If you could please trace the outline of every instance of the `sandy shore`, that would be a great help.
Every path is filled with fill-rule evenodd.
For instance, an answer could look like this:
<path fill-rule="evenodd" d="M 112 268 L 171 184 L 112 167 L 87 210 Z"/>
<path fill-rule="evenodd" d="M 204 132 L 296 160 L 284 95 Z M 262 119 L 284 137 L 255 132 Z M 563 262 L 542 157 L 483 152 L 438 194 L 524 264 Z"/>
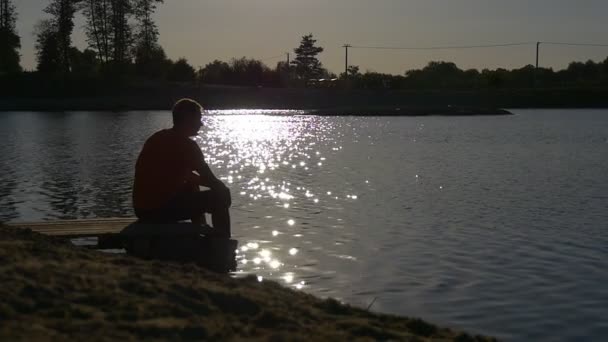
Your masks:
<path fill-rule="evenodd" d="M 483 341 L 492 339 L 435 326 L 422 320 L 372 313 L 365 310 L 343 305 L 332 299 L 323 300 L 308 294 L 289 289 L 270 281 L 258 282 L 256 278 L 235 279 L 225 275 L 215 274 L 190 264 L 184 265 L 141 260 L 124 255 L 113 255 L 74 246 L 68 243 L 23 229 L 0 227 L 0 340 L 121 340 L 125 339 L 196 340 L 270 339 L 275 340 L 432 340 Z"/>

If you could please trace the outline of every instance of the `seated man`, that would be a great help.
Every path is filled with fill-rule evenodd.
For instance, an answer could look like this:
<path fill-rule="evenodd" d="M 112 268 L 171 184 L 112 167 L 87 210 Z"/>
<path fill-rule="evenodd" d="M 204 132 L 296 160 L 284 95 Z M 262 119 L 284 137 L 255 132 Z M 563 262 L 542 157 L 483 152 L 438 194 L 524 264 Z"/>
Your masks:
<path fill-rule="evenodd" d="M 232 205 L 229 189 L 211 171 L 199 147 L 190 137 L 197 135 L 201 126 L 202 106 L 191 99 L 182 99 L 175 104 L 172 111 L 173 117 L 173 127 L 156 132 L 146 141 L 136 163 L 133 193 L 133 202 L 136 216 L 143 222 L 166 223 L 190 219 L 193 223 L 200 224 L 204 223 L 204 212 L 211 213 L 213 227 L 218 230 L 218 235 L 230 238 L 230 220 L 228 208 Z M 199 184 L 211 189 L 206 191 L 199 191 Z"/>

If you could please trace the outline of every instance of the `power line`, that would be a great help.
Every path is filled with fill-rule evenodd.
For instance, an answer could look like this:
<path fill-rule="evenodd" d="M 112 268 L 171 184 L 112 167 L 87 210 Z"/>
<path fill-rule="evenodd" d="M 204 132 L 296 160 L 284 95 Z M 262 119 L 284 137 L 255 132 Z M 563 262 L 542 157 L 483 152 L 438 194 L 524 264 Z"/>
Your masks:
<path fill-rule="evenodd" d="M 441 46 L 419 47 L 402 47 L 380 46 L 359 46 L 355 45 L 349 47 L 359 49 L 367 49 L 390 50 L 436 50 L 459 49 L 466 49 L 485 48 L 506 47 L 515 46 L 519 46 L 532 45 L 537 43 L 535 42 L 517 42 L 515 43 L 496 44 L 474 45 L 461 45 Z"/>
<path fill-rule="evenodd" d="M 280 57 L 284 57 L 285 55 L 285 53 L 282 53 L 282 54 L 274 56 L 264 58 L 260 59 L 260 61 L 264 61 L 269 60 L 276 59 Z"/>
<path fill-rule="evenodd" d="M 536 59 L 534 79 L 534 86 L 536 86 L 536 79 L 539 67 L 539 57 L 540 45 L 553 45 L 570 46 L 593 47 L 608 47 L 608 44 L 588 43 L 556 42 L 549 42 L 537 41 L 535 42 L 518 42 L 498 44 L 463 45 L 432 46 L 420 47 L 411 46 L 409 47 L 383 46 L 362 46 L 346 44 L 342 46 L 345 50 L 345 74 L 347 77 L 348 71 L 348 48 L 359 49 L 388 50 L 416 50 L 420 51 L 425 50 L 427 51 L 432 50 L 448 50 L 467 49 L 490 48 L 521 46 L 536 46 Z"/>
<path fill-rule="evenodd" d="M 541 44 L 548 45 L 556 45 L 575 46 L 579 46 L 598 47 L 608 47 L 608 44 L 603 44 L 583 43 L 577 43 L 559 42 L 540 42 Z"/>

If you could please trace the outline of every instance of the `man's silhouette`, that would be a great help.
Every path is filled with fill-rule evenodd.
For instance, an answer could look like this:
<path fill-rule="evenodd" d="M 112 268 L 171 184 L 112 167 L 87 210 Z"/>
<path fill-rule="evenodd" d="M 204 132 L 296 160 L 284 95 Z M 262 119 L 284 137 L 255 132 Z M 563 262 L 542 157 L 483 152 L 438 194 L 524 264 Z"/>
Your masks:
<path fill-rule="evenodd" d="M 182 99 L 175 104 L 172 111 L 173 117 L 173 127 L 156 132 L 146 141 L 136 163 L 133 193 L 133 202 L 136 216 L 143 222 L 166 223 L 189 219 L 194 223 L 200 224 L 204 222 L 204 212 L 211 213 L 213 227 L 218 230 L 218 235 L 230 238 L 230 221 L 228 208 L 232 205 L 229 189 L 211 171 L 199 147 L 190 137 L 197 135 L 201 126 L 202 106 L 192 99 Z M 211 188 L 200 192 L 199 185 Z"/>

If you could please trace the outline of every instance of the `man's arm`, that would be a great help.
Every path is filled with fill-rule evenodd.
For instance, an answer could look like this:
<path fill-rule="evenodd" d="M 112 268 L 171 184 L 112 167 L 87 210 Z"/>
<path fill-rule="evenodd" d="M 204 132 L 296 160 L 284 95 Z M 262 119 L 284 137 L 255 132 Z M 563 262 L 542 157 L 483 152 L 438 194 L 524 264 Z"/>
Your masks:
<path fill-rule="evenodd" d="M 228 207 L 232 206 L 231 205 L 231 196 L 229 188 L 220 180 L 215 176 L 209 167 L 207 163 L 203 160 L 200 167 L 198 171 L 199 175 L 199 184 L 203 186 L 207 187 L 215 191 L 219 194 L 221 202 Z"/>
<path fill-rule="evenodd" d="M 214 175 L 207 163 L 203 160 L 197 171 L 199 174 L 199 184 L 206 187 L 213 189 L 219 189 L 226 188 L 225 184 Z"/>
<path fill-rule="evenodd" d="M 196 165 L 198 165 L 196 172 L 198 174 L 198 178 L 197 182 L 199 185 L 207 187 L 217 192 L 221 198 L 221 201 L 225 203 L 229 208 L 231 205 L 231 197 L 229 189 L 224 183 L 215 176 L 209 166 L 206 162 L 202 153 L 199 147 L 193 142 L 195 148 L 196 158 Z"/>
<path fill-rule="evenodd" d="M 219 189 L 226 188 L 223 182 L 216 177 L 205 160 L 204 156 L 200 148 L 194 141 L 190 140 L 191 153 L 193 166 L 195 166 L 195 172 L 198 177 L 190 178 L 192 183 L 207 187 L 214 190 Z"/>

